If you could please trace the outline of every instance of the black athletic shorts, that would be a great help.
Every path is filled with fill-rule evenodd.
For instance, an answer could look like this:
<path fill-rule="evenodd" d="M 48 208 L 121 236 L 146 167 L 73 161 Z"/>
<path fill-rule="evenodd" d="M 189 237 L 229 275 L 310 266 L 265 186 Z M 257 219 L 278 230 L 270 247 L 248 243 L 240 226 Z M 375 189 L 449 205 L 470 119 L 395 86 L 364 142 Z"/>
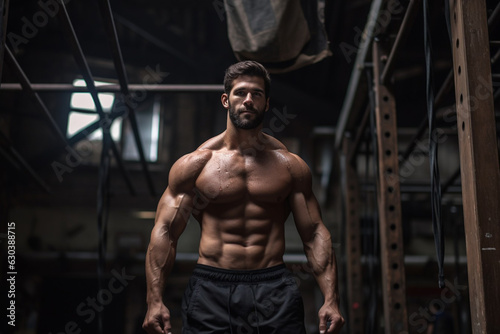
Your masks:
<path fill-rule="evenodd" d="M 183 334 L 248 334 L 252 333 L 261 334 L 305 334 L 303 301 L 294 278 L 284 264 L 264 269 L 235 271 L 222 269 L 198 264 L 192 274 L 182 302 Z"/>

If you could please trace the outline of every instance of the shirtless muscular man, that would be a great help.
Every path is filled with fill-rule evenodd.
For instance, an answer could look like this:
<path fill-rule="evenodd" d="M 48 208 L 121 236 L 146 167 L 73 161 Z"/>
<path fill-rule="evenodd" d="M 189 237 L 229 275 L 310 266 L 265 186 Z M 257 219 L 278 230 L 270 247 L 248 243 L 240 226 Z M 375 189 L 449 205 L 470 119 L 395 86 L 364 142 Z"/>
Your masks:
<path fill-rule="evenodd" d="M 175 260 L 177 242 L 191 215 L 199 222 L 201 229 L 198 261 L 188 284 L 182 303 L 183 333 L 213 333 L 217 334 L 258 333 L 305 334 L 303 302 L 294 278 L 283 262 L 285 248 L 284 225 L 286 218 L 292 213 L 309 265 L 324 296 L 324 303 L 318 312 L 320 333 L 339 333 L 344 321 L 339 311 L 336 264 L 330 233 L 323 223 L 318 203 L 312 191 L 312 178 L 309 168 L 301 158 L 291 153 L 276 139 L 262 132 L 262 121 L 269 107 L 270 76 L 262 65 L 253 61 L 243 61 L 230 66 L 226 71 L 221 102 L 227 113 L 227 130 L 208 140 L 195 151 L 180 158 L 171 168 L 168 186 L 159 202 L 146 258 L 147 298 L 148 310 L 142 327 L 150 334 L 172 334 L 169 311 L 162 299 L 166 280 Z"/>

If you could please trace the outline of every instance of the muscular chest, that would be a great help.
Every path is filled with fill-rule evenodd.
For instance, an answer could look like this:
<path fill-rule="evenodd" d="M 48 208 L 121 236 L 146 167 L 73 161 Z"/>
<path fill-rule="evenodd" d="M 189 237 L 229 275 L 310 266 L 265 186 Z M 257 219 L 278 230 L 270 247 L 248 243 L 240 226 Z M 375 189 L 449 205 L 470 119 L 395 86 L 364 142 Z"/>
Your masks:
<path fill-rule="evenodd" d="M 196 185 L 201 194 L 213 203 L 223 203 L 240 202 L 245 199 L 255 202 L 265 202 L 270 203 L 283 201 L 289 194 L 291 185 L 290 183 L 291 179 L 287 164 L 271 154 L 267 154 L 259 157 L 247 157 L 237 154 L 225 153 L 227 154 L 219 154 L 209 161 L 197 180 Z"/>

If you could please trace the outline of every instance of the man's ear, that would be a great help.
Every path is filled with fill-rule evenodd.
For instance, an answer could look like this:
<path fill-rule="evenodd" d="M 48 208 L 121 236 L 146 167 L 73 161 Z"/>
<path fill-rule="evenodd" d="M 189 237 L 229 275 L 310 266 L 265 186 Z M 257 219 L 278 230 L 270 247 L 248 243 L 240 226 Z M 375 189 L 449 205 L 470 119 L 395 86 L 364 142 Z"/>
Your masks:
<path fill-rule="evenodd" d="M 266 102 L 266 106 L 265 111 L 266 113 L 269 109 L 270 101 L 270 98 L 267 98 Z"/>
<path fill-rule="evenodd" d="M 228 95 L 225 93 L 224 92 L 221 96 L 221 102 L 224 108 L 228 109 L 229 107 L 228 99 Z"/>

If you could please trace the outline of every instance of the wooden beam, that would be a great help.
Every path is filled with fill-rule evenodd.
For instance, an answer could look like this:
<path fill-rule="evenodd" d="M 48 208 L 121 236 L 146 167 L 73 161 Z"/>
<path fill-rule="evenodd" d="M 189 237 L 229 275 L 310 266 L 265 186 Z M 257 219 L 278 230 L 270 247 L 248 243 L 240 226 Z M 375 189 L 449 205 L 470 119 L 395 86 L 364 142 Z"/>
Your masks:
<path fill-rule="evenodd" d="M 377 138 L 377 156 L 379 169 L 377 197 L 380 223 L 381 261 L 385 333 L 395 334 L 408 331 L 408 327 L 406 299 L 403 236 L 401 217 L 401 207 L 399 178 L 396 109 L 394 96 L 388 88 L 381 83 L 381 74 L 383 70 L 383 61 L 387 56 L 387 52 L 380 42 L 374 42 L 373 51 L 375 102 L 376 106 L 375 111 Z"/>
<path fill-rule="evenodd" d="M 494 111 L 486 4 L 484 0 L 450 0 L 450 9 L 456 105 L 459 140 L 464 218 L 467 254 L 471 319 L 473 333 L 500 333 L 500 318 L 497 313 L 500 305 L 500 173 Z"/>
<path fill-rule="evenodd" d="M 346 233 L 345 237 L 346 247 L 346 262 L 347 284 L 348 308 L 350 328 L 350 333 L 355 334 L 360 334 L 364 333 L 363 286 L 363 276 L 361 258 L 361 232 L 359 212 L 360 208 L 359 185 L 358 176 L 355 167 L 351 162 L 350 158 L 352 150 L 354 150 L 354 144 L 350 138 L 345 138 L 343 144 L 343 151 L 342 162 L 344 166 L 345 174 L 345 181 L 343 185 L 345 191 Z"/>

